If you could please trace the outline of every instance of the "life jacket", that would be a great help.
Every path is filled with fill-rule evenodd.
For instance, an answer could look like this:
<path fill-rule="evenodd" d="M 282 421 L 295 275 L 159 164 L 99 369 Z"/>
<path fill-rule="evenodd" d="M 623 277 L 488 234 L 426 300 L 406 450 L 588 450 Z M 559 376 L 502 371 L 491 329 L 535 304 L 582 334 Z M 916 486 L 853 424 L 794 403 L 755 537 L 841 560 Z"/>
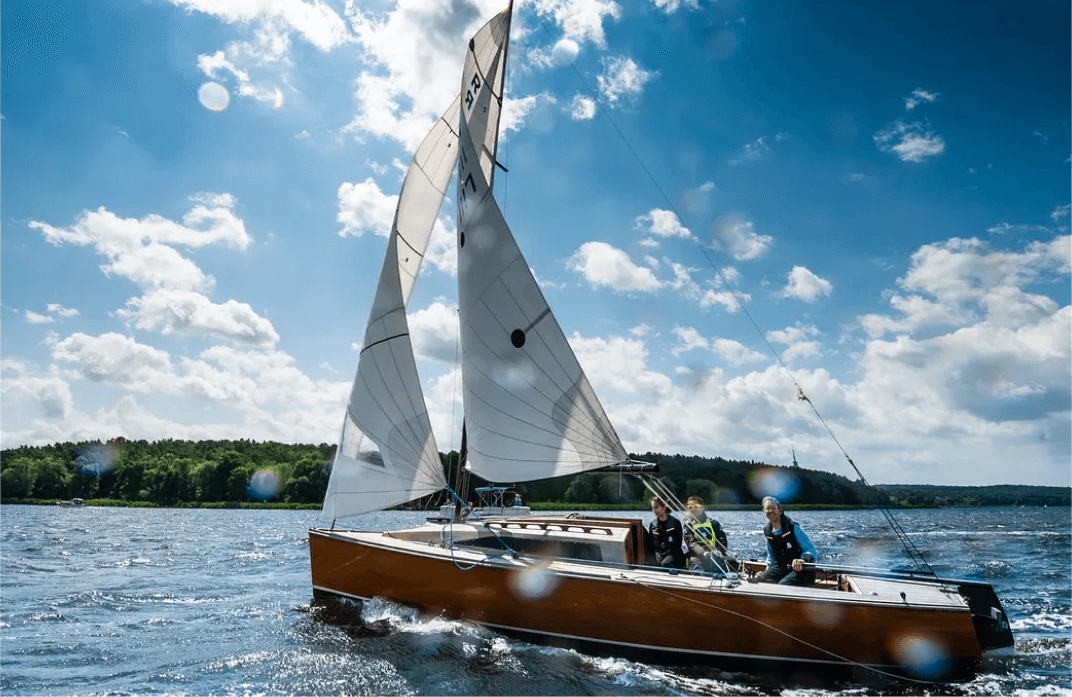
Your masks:
<path fill-rule="evenodd" d="M 701 523 L 696 521 L 695 517 L 690 515 L 686 523 L 703 546 L 705 546 L 711 550 L 719 550 L 719 540 L 717 530 L 721 527 L 715 528 L 718 524 L 713 522 L 711 518 L 705 515 L 705 520 Z"/>
<path fill-rule="evenodd" d="M 801 547 L 795 536 L 795 524 L 783 512 L 781 523 L 781 531 L 776 537 L 769 521 L 764 529 L 764 534 L 771 548 L 775 564 L 779 566 L 788 567 L 792 561 L 801 557 Z"/>

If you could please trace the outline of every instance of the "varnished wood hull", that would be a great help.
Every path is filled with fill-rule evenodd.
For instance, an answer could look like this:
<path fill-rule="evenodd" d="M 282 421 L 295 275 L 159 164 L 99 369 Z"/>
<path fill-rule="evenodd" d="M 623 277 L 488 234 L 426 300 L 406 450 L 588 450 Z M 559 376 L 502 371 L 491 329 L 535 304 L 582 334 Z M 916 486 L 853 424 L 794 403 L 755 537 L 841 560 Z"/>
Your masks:
<path fill-rule="evenodd" d="M 375 533 L 347 534 L 311 529 L 309 542 L 313 590 L 356 599 L 379 597 L 415 607 L 430 614 L 471 621 L 547 644 L 578 647 L 603 654 L 639 657 L 666 664 L 725 663 L 729 661 L 788 662 L 820 669 L 858 664 L 943 679 L 970 674 L 983 657 L 967 606 L 952 600 L 942 605 L 922 605 L 837 591 L 748 584 L 732 588 L 693 577 L 583 563 L 558 563 L 534 567 L 531 560 L 496 559 L 468 570 L 459 569 L 447 550 L 427 545 L 403 544 Z M 467 566 L 476 557 L 458 552 L 457 563 Z"/>

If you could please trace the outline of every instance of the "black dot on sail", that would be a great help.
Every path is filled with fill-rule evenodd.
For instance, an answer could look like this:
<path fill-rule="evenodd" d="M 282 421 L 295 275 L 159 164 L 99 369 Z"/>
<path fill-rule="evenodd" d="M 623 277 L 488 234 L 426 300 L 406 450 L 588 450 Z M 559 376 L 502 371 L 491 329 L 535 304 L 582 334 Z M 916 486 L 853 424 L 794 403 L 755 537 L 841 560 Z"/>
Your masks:
<path fill-rule="evenodd" d="M 526 341 L 526 336 L 524 331 L 520 329 L 516 329 L 512 332 L 510 337 L 512 345 L 516 348 L 522 348 Z"/>
<path fill-rule="evenodd" d="M 465 241 L 465 237 L 464 232 L 461 232 L 459 236 L 459 245 L 460 247 L 464 247 Z"/>

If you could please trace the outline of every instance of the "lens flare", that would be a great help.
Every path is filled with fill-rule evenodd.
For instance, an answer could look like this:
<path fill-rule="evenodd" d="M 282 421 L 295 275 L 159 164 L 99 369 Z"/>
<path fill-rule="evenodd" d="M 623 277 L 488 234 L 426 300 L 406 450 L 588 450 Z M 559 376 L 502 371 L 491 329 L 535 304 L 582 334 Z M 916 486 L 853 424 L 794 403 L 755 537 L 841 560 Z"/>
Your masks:
<path fill-rule="evenodd" d="M 538 599 L 546 596 L 552 592 L 558 584 L 559 580 L 555 574 L 543 566 L 534 566 L 521 571 L 513 575 L 511 582 L 515 593 L 524 599 Z"/>
<path fill-rule="evenodd" d="M 278 495 L 280 487 L 280 480 L 277 474 L 270 470 L 262 470 L 253 474 L 248 485 L 247 490 L 250 496 L 258 500 L 264 501 L 273 498 Z"/>
<path fill-rule="evenodd" d="M 796 498 L 800 490 L 800 483 L 797 477 L 786 471 L 772 468 L 764 468 L 753 472 L 750 476 L 749 489 L 755 497 L 773 496 L 783 503 L 790 502 Z"/>
<path fill-rule="evenodd" d="M 199 88 L 198 95 L 200 101 L 205 108 L 214 111 L 223 111 L 228 107 L 230 99 L 230 95 L 227 89 L 218 83 L 214 82 L 206 82 Z"/>
<path fill-rule="evenodd" d="M 946 647 L 930 638 L 913 634 L 903 634 L 896 637 L 892 643 L 892 651 L 899 664 L 914 676 L 926 679 L 940 679 L 948 674 L 952 666 L 951 655 Z"/>

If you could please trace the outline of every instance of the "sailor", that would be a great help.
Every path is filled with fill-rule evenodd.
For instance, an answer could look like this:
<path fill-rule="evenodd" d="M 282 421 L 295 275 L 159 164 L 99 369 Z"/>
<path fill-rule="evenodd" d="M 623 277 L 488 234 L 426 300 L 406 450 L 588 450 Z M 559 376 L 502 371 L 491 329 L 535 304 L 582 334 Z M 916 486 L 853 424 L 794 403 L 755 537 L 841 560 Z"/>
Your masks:
<path fill-rule="evenodd" d="M 520 493 L 516 493 L 512 506 L 523 506 L 523 501 L 522 497 Z"/>
<path fill-rule="evenodd" d="M 760 582 L 804 586 L 813 584 L 815 579 L 815 570 L 803 568 L 805 563 L 813 564 L 818 561 L 818 554 L 814 545 L 800 526 L 785 515 L 781 504 L 775 497 L 767 496 L 762 501 L 763 511 L 768 521 L 764 529 L 764 535 L 767 541 L 767 569 L 760 578 Z"/>
<path fill-rule="evenodd" d="M 690 554 L 689 561 L 689 568 L 694 571 L 719 572 L 726 572 L 731 562 L 727 553 L 728 544 L 727 537 L 718 521 L 706 515 L 703 501 L 699 496 L 693 495 L 688 498 L 686 505 L 688 511 L 684 519 L 684 540 Z"/>
<path fill-rule="evenodd" d="M 685 559 L 682 547 L 683 536 L 682 523 L 670 513 L 668 505 L 662 498 L 656 496 L 651 499 L 650 506 L 656 517 L 648 526 L 648 532 L 655 555 L 656 563 L 660 566 L 666 568 L 685 568 Z"/>

